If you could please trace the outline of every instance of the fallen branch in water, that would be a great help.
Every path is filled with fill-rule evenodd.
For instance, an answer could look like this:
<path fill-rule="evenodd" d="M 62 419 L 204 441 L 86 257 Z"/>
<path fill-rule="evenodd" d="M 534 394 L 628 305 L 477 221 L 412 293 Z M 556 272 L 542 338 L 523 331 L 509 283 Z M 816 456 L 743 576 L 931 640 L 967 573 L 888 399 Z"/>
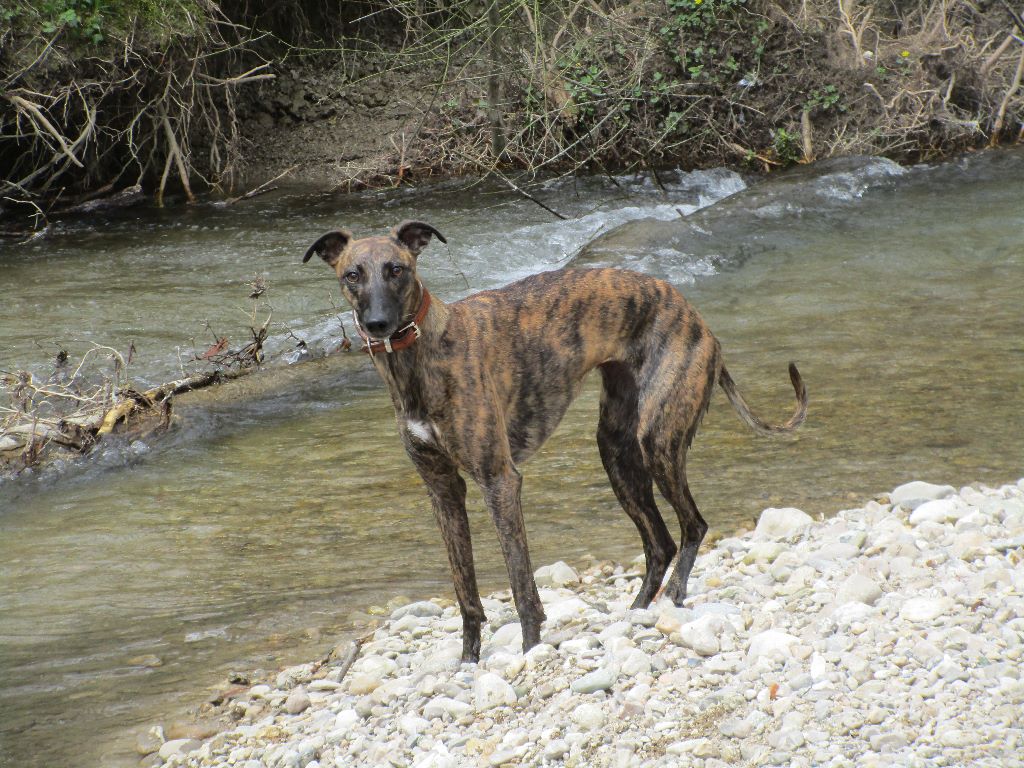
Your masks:
<path fill-rule="evenodd" d="M 247 200 L 277 189 L 277 187 L 272 185 L 278 180 L 294 171 L 299 165 L 293 165 L 273 178 L 259 185 L 245 194 L 225 200 L 223 205 L 231 205 L 243 200 Z"/>
<path fill-rule="evenodd" d="M 113 185 L 109 184 L 89 195 L 84 199 L 67 207 L 56 210 L 57 214 L 76 213 L 84 213 L 96 211 L 127 207 L 141 202 L 145 197 L 141 184 L 136 184 L 112 193 Z"/>
<path fill-rule="evenodd" d="M 62 450 L 83 456 L 109 435 L 118 434 L 134 439 L 167 429 L 171 422 L 172 399 L 176 395 L 238 378 L 259 367 L 264 358 L 263 345 L 269 333 L 272 311 L 261 324 L 256 321 L 258 304 L 266 291 L 266 284 L 260 276 L 247 285 L 254 303 L 249 319 L 250 341 L 238 349 L 229 349 L 226 337 L 219 337 L 206 353 L 194 355 L 190 362 L 213 367 L 191 373 L 182 372 L 182 377 L 144 390 L 131 386 L 127 371 L 134 354 L 134 345 L 125 356 L 111 346 L 93 345 L 72 369 L 67 352 L 61 350 L 55 358 L 53 371 L 43 380 L 27 371 L 0 371 L 0 389 L 8 392 L 7 402 L 0 401 L 0 469 L 16 473 L 26 468 L 37 466 Z"/>
<path fill-rule="evenodd" d="M 115 383 L 115 379 L 106 378 L 99 384 L 88 386 L 79 375 L 71 377 L 63 384 L 52 380 L 39 381 L 29 372 L 4 372 L 0 379 L 0 387 L 10 390 L 12 405 L 0 405 L 0 468 L 11 468 L 15 471 L 38 465 L 54 448 L 63 448 L 79 454 L 87 453 L 104 438 L 113 434 L 124 434 L 136 438 L 164 430 L 170 425 L 172 398 L 177 395 L 241 377 L 255 368 L 253 364 L 234 368 L 220 367 L 200 372 L 142 391 L 133 388 L 125 382 Z"/>

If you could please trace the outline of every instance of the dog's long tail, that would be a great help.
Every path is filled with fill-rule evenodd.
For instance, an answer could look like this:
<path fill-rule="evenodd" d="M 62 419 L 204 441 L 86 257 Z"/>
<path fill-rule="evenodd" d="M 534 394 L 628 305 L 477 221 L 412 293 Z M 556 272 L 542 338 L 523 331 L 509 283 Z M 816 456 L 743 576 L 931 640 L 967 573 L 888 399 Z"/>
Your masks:
<path fill-rule="evenodd" d="M 773 435 L 791 433 L 804 422 L 807 411 L 808 400 L 806 387 L 795 364 L 790 362 L 789 367 L 790 378 L 797 398 L 797 407 L 791 418 L 783 424 L 777 425 L 766 423 L 752 412 L 736 388 L 737 387 L 723 364 L 719 375 L 718 382 L 727 396 L 731 404 L 745 423 L 761 435 Z"/>

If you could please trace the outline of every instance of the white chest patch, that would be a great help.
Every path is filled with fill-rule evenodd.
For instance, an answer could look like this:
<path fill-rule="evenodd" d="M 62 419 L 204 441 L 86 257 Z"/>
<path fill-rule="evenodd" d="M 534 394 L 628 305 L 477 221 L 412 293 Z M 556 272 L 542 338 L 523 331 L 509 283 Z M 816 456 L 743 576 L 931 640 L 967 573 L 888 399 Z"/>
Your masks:
<path fill-rule="evenodd" d="M 435 435 L 433 425 L 428 422 L 410 419 L 405 422 L 407 430 L 412 437 L 417 440 L 424 443 L 431 443 L 435 441 Z"/>

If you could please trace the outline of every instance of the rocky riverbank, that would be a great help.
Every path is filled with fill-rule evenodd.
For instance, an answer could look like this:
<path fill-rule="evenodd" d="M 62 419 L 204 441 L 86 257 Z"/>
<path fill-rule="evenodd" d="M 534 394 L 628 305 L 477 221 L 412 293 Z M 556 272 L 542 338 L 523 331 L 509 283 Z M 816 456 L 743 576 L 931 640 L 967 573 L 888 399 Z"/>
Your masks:
<path fill-rule="evenodd" d="M 274 681 L 240 691 L 227 707 L 238 724 L 206 740 L 161 741 L 159 729 L 151 733 L 151 765 L 322 768 L 334 766 L 453 766 L 558 765 L 575 766 L 724 765 L 839 766 L 1024 766 L 1024 480 L 998 488 L 955 488 L 916 482 L 822 522 L 794 509 L 765 509 L 754 532 L 722 540 L 698 558 L 685 608 L 658 602 L 646 611 L 628 608 L 639 585 L 639 568 L 602 564 L 579 573 L 562 562 L 537 571 L 547 615 L 541 645 L 524 654 L 514 608 L 508 593 L 484 599 L 487 617 L 480 665 L 459 665 L 461 620 L 450 600 L 435 600 L 402 606 L 363 643 L 340 647 L 332 659 L 283 670 Z"/>

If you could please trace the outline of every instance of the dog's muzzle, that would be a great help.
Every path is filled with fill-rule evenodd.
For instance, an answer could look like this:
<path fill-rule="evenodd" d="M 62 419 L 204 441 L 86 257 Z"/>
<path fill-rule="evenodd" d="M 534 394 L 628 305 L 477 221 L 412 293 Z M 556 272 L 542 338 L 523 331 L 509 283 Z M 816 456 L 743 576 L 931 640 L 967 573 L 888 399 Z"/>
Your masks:
<path fill-rule="evenodd" d="M 382 352 L 388 354 L 408 348 L 422 335 L 420 325 L 426 317 L 430 304 L 430 295 L 426 288 L 419 283 L 421 291 L 421 300 L 420 305 L 412 321 L 400 328 L 388 337 L 384 339 L 373 338 L 363 327 L 354 309 L 353 316 L 357 332 L 365 344 L 361 350 L 371 355 Z"/>

